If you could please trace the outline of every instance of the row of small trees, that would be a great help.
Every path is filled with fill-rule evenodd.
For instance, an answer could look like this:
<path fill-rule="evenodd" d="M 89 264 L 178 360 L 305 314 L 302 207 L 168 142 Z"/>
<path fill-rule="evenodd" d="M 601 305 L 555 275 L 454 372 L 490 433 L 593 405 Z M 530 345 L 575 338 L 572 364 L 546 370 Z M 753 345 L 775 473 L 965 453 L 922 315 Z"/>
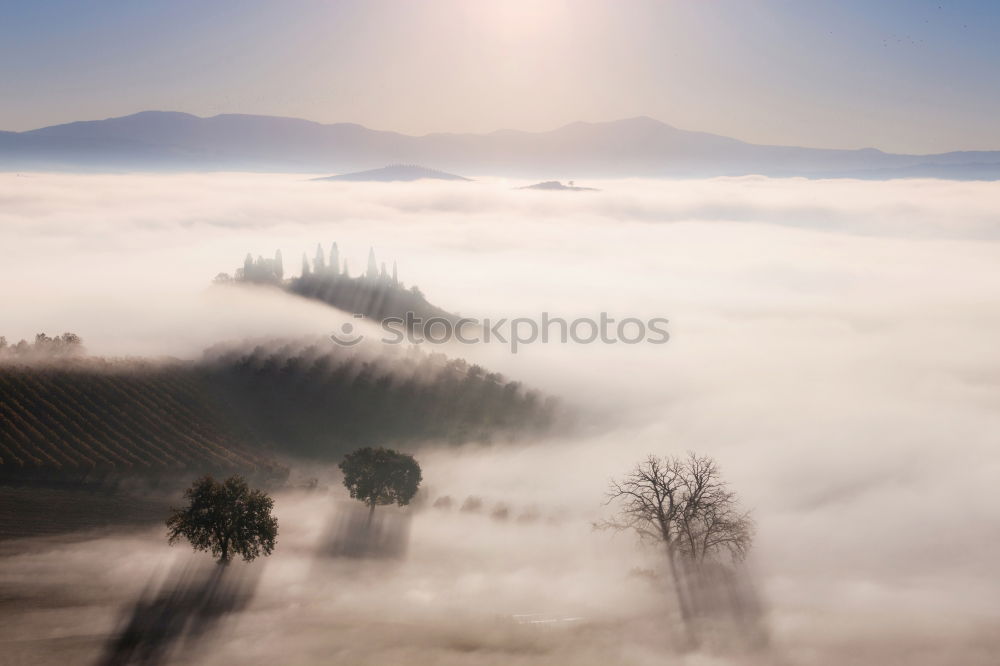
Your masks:
<path fill-rule="evenodd" d="M 227 273 L 218 273 L 214 280 L 218 283 L 239 282 L 270 284 L 281 284 L 284 279 L 284 266 L 282 254 L 279 248 L 273 258 L 267 258 L 259 254 L 256 259 L 249 252 L 246 256 L 242 267 L 237 268 L 232 277 Z M 310 275 L 351 278 L 346 258 L 341 264 L 337 243 L 334 241 L 330 250 L 328 262 L 322 246 L 318 244 L 312 265 L 307 255 L 303 252 L 301 274 L 302 278 Z M 396 287 L 403 288 L 398 278 L 396 261 L 393 261 L 391 275 L 384 261 L 379 265 L 375 258 L 374 249 L 370 247 L 367 268 L 360 276 L 371 281 L 379 281 Z"/>
<path fill-rule="evenodd" d="M 13 344 L 9 343 L 6 337 L 0 335 L 0 357 L 53 356 L 63 356 L 79 354 L 83 352 L 82 340 L 79 335 L 68 332 L 58 336 L 51 337 L 43 333 L 36 334 L 34 341 L 30 343 L 25 339 Z"/>
<path fill-rule="evenodd" d="M 731 565 L 744 560 L 751 547 L 755 524 L 748 513 L 739 507 L 738 498 L 721 477 L 715 460 L 691 453 L 685 458 L 649 456 L 623 477 L 611 481 L 606 500 L 617 507 L 615 516 L 597 526 L 636 533 L 640 538 L 662 547 L 688 641 L 693 645 L 699 642 L 697 619 L 707 600 L 704 592 L 717 582 L 719 571 L 731 577 Z M 277 519 L 270 514 L 274 502 L 259 490 L 252 490 L 237 476 L 220 483 L 206 476 L 187 491 L 190 506 L 174 512 L 167 522 L 171 544 L 184 537 L 198 550 L 209 550 L 224 565 L 236 554 L 248 561 L 273 552 L 277 534 Z M 364 447 L 346 456 L 340 465 L 349 494 L 369 506 L 368 527 L 377 505 L 407 505 L 417 492 L 422 478 L 420 466 L 412 456 L 388 449 Z"/>
<path fill-rule="evenodd" d="M 676 583 L 680 567 L 700 564 L 723 557 L 737 562 L 745 558 L 752 544 L 754 525 L 749 513 L 740 509 L 737 496 L 720 477 L 718 465 L 712 458 L 691 453 L 685 458 L 649 456 L 621 479 L 611 480 L 607 501 L 618 505 L 617 515 L 597 526 L 635 532 L 641 539 L 661 543 Z M 208 550 L 225 563 L 236 553 L 248 561 L 273 550 L 278 526 L 271 513 L 274 501 L 261 491 L 251 489 L 241 477 L 235 476 L 221 482 L 205 476 L 186 491 L 188 507 L 175 510 L 167 521 L 171 543 L 185 537 L 197 550 Z M 423 478 L 421 468 L 411 455 L 384 448 L 363 447 L 347 455 L 339 465 L 348 494 L 369 506 L 369 522 L 377 505 L 407 505 L 415 495 Z"/>

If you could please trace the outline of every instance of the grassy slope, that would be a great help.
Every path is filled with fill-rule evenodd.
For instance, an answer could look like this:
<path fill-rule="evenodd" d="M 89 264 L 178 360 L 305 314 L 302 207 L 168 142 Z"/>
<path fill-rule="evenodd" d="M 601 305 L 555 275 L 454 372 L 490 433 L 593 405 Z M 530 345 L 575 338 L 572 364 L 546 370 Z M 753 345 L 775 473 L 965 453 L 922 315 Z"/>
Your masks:
<path fill-rule="evenodd" d="M 554 407 L 519 385 L 465 363 L 435 355 L 375 355 L 323 345 L 274 342 L 255 346 L 213 349 L 201 363 L 88 360 L 32 365 L 0 364 L 0 475 L 10 478 L 36 470 L 75 478 L 127 474 L 254 472 L 264 474 L 281 472 L 276 457 L 295 456 L 334 461 L 356 446 L 382 444 L 403 447 L 430 440 L 460 442 L 513 436 L 547 427 Z"/>

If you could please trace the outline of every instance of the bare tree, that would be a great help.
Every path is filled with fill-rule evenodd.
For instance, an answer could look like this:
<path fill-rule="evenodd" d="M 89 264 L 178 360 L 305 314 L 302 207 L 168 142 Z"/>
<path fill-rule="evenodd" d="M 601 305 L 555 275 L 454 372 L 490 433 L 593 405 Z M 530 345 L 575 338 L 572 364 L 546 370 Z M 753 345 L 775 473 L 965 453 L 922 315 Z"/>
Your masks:
<path fill-rule="evenodd" d="M 687 624 L 692 618 L 692 604 L 686 592 L 685 573 L 697 570 L 706 562 L 741 561 L 750 549 L 755 526 L 749 514 L 739 509 L 737 497 L 721 479 L 716 461 L 708 457 L 689 453 L 686 458 L 649 456 L 621 479 L 611 481 L 607 495 L 609 504 L 614 503 L 620 507 L 617 516 L 602 525 L 620 530 L 633 530 L 643 539 L 663 544 L 677 595 L 682 617 Z"/>

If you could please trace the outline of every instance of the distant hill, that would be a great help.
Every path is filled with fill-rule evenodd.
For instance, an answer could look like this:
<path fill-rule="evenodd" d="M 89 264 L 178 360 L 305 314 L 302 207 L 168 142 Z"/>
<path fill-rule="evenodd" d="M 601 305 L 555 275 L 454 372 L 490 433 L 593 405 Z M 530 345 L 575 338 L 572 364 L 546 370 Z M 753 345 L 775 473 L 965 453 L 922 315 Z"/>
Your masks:
<path fill-rule="evenodd" d="M 728 137 L 679 129 L 647 117 L 595 123 L 576 122 L 547 132 L 499 131 L 486 134 L 433 134 L 414 136 L 374 130 L 350 123 L 322 124 L 301 119 L 231 114 L 202 118 L 185 113 L 149 111 L 124 117 L 71 123 L 22 132 L 0 132 L 0 170 L 56 169 L 75 170 L 229 170 L 360 173 L 390 164 L 430 164 L 451 173 L 540 178 L 553 173 L 572 173 L 579 177 L 697 177 L 745 175 L 884 178 L 930 176 L 960 179 L 1000 179 L 1000 151 L 972 151 L 925 155 L 888 154 L 874 149 L 836 150 L 751 144 Z"/>
<path fill-rule="evenodd" d="M 468 178 L 416 165 L 393 165 L 376 169 L 312 179 L 316 181 L 386 182 L 413 181 L 424 179 L 460 181 L 468 181 Z"/>
<path fill-rule="evenodd" d="M 597 188 L 581 187 L 570 184 L 571 185 L 564 185 L 559 181 L 545 181 L 531 185 L 522 187 L 518 189 L 546 190 L 563 191 L 598 191 Z"/>

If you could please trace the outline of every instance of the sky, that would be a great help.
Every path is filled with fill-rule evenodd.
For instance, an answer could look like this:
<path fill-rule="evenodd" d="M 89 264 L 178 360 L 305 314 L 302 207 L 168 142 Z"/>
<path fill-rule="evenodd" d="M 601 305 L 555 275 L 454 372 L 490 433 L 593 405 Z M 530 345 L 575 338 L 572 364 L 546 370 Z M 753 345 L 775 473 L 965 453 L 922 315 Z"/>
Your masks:
<path fill-rule="evenodd" d="M 506 128 L 541 131 L 579 120 L 600 121 L 647 115 L 679 127 L 728 135 L 752 142 L 843 148 L 873 147 L 896 152 L 937 152 L 959 149 L 1000 149 L 1000 89 L 994 82 L 1000 59 L 1000 4 L 990 0 L 753 0 L 576 0 L 436 1 L 220 0 L 210 3 L 181 0 L 134 2 L 128 0 L 4 2 L 0 24 L 0 129 L 19 131 L 69 121 L 117 116 L 150 109 L 186 111 L 194 114 L 247 113 L 303 117 L 323 122 L 357 122 L 373 128 L 420 134 L 432 132 L 485 132 Z"/>

